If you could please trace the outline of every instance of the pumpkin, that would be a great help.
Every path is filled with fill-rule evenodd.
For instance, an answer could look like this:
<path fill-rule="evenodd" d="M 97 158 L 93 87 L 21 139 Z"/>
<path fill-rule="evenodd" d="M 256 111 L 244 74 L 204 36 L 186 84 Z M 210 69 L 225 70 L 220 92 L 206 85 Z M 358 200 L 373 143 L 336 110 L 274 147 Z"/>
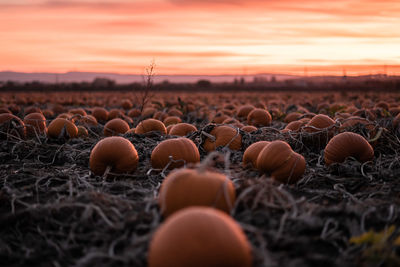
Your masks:
<path fill-rule="evenodd" d="M 264 147 L 260 152 L 257 158 L 256 166 L 259 170 L 263 172 L 270 173 L 272 178 L 277 181 L 281 183 L 296 183 L 302 176 L 305 170 L 306 165 L 305 160 L 303 156 L 293 151 L 289 145 L 283 141 L 278 140 L 272 142 Z"/>
<path fill-rule="evenodd" d="M 209 134 L 215 138 L 208 137 L 204 142 L 203 147 L 207 152 L 209 152 L 215 150 L 216 148 L 220 146 L 224 146 L 228 145 L 228 147 L 232 150 L 239 150 L 241 149 L 242 141 L 242 137 L 238 132 L 237 130 L 229 126 L 222 125 L 220 126 L 216 126 Z"/>
<path fill-rule="evenodd" d="M 247 118 L 248 114 L 254 109 L 256 108 L 254 106 L 249 104 L 250 105 L 245 105 L 240 107 L 237 112 L 236 116 L 239 118 Z"/>
<path fill-rule="evenodd" d="M 194 143 L 189 138 L 179 137 L 181 138 L 168 139 L 163 141 L 156 146 L 153 150 L 151 156 L 151 161 L 152 167 L 158 169 L 162 169 L 168 165 L 168 169 L 178 168 L 182 166 L 186 163 L 196 163 L 200 161 L 200 155 L 198 149 Z M 171 159 L 175 160 L 170 163 Z"/>
<path fill-rule="evenodd" d="M 245 166 L 251 163 L 254 168 L 257 168 L 256 163 L 257 165 L 257 159 L 259 154 L 264 147 L 271 143 L 268 141 L 258 141 L 258 142 L 251 144 L 245 151 L 243 155 L 243 165 Z"/>
<path fill-rule="evenodd" d="M 284 122 L 289 123 L 293 121 L 297 121 L 302 115 L 301 113 L 297 112 L 290 112 L 292 113 L 288 113 L 285 117 Z"/>
<path fill-rule="evenodd" d="M 187 123 L 177 123 L 179 124 L 171 125 L 172 126 L 169 132 L 170 135 L 183 136 L 185 136 L 189 134 L 189 133 L 196 132 L 197 130 L 197 129 L 194 125 Z"/>
<path fill-rule="evenodd" d="M 24 112 L 25 114 L 25 116 L 32 113 L 42 113 L 41 109 L 38 107 L 33 106 L 25 108 Z"/>
<path fill-rule="evenodd" d="M 53 111 L 49 109 L 46 109 L 42 111 L 42 114 L 45 116 L 43 117 L 50 118 L 54 116 L 54 112 Z"/>
<path fill-rule="evenodd" d="M 127 122 L 119 118 L 115 118 L 107 122 L 104 127 L 104 131 L 103 132 L 105 136 L 110 136 L 122 134 L 125 134 L 130 128 Z"/>
<path fill-rule="evenodd" d="M 170 117 L 166 117 L 163 122 L 165 126 L 169 126 L 169 125 L 181 123 L 182 121 L 179 117 L 175 116 L 168 116 Z"/>
<path fill-rule="evenodd" d="M 258 130 L 257 127 L 251 125 L 248 125 L 244 126 L 240 129 L 246 132 L 250 133 L 254 132 Z"/>
<path fill-rule="evenodd" d="M 143 118 L 149 118 L 151 117 L 156 113 L 157 109 L 153 107 L 146 107 L 148 108 L 144 108 L 141 115 L 142 115 Z"/>
<path fill-rule="evenodd" d="M 317 132 L 330 127 L 335 124 L 335 121 L 328 116 L 324 114 L 319 114 L 315 116 L 306 124 L 306 126 L 302 129 L 307 132 Z"/>
<path fill-rule="evenodd" d="M 324 159 L 327 166 L 333 163 L 339 163 L 344 162 L 347 157 L 351 156 L 355 158 L 360 162 L 364 162 L 372 160 L 374 156 L 374 150 L 365 138 L 360 135 L 356 133 L 350 132 L 343 132 L 333 137 L 328 143 L 324 151 Z"/>
<path fill-rule="evenodd" d="M 281 132 L 298 131 L 299 131 L 302 126 L 306 124 L 302 121 L 298 120 L 297 121 L 293 121 L 287 124 L 283 130 Z"/>
<path fill-rule="evenodd" d="M 87 114 L 85 110 L 81 108 L 75 108 L 77 109 L 73 109 L 69 110 L 69 113 L 76 115 L 77 113 L 77 115 L 86 116 Z"/>
<path fill-rule="evenodd" d="M 77 137 L 82 138 L 88 137 L 89 133 L 88 135 L 88 130 L 83 126 L 79 125 L 81 126 L 77 126 L 78 130 Z"/>
<path fill-rule="evenodd" d="M 107 121 L 108 119 L 108 121 L 112 120 L 116 118 L 122 118 L 124 114 L 120 109 L 111 109 L 108 113 Z"/>
<path fill-rule="evenodd" d="M 375 130 L 374 124 L 370 121 L 367 119 L 356 116 L 351 116 L 343 121 L 343 122 L 339 129 L 341 132 L 345 131 L 350 128 L 356 126 L 354 125 L 360 124 L 364 125 L 368 130 L 373 131 Z"/>
<path fill-rule="evenodd" d="M 110 168 L 110 171 L 114 173 L 129 173 L 134 171 L 137 167 L 139 160 L 138 154 L 134 146 L 129 140 L 119 136 L 113 136 L 111 137 L 107 137 L 101 140 L 95 145 L 90 154 L 89 165 L 92 172 L 96 175 L 103 175 L 107 168 Z"/>
<path fill-rule="evenodd" d="M 175 108 L 173 108 L 169 110 L 168 113 L 169 116 L 174 116 L 181 117 L 183 114 L 181 111 Z"/>
<path fill-rule="evenodd" d="M 229 119 L 230 119 L 230 116 L 227 115 L 220 112 L 216 114 L 212 120 L 213 123 L 219 124 L 223 123 L 224 120 Z"/>
<path fill-rule="evenodd" d="M 0 115 L 0 130 L 4 133 L 0 133 L 0 138 L 3 139 L 7 139 L 9 134 L 11 138 L 14 137 L 24 139 L 26 135 L 26 130 L 24 122 L 18 117 L 10 113 L 3 113 L 1 114 Z"/>
<path fill-rule="evenodd" d="M 138 109 L 132 109 L 128 112 L 128 116 L 132 118 L 135 118 L 141 116 L 141 111 Z"/>
<path fill-rule="evenodd" d="M 234 204 L 236 198 L 234 185 L 230 179 L 225 175 L 221 173 L 211 171 L 192 169 L 179 169 L 171 172 L 164 180 L 161 186 L 159 196 L 159 205 L 164 218 L 181 209 L 192 206 L 208 206 L 217 208 L 229 214 Z"/>
<path fill-rule="evenodd" d="M 0 107 L 0 114 L 7 113 L 13 114 L 12 113 L 8 108 L 4 107 Z"/>
<path fill-rule="evenodd" d="M 165 126 L 161 121 L 154 119 L 147 119 L 140 122 L 135 129 L 135 133 L 138 134 L 144 134 L 153 131 L 157 131 L 163 134 L 167 134 L 167 131 Z"/>
<path fill-rule="evenodd" d="M 224 124 L 226 124 L 231 125 L 238 128 L 242 128 L 244 125 L 237 120 L 233 118 L 229 118 L 225 120 L 221 123 Z"/>
<path fill-rule="evenodd" d="M 77 137 L 78 131 L 78 130 L 74 123 L 66 119 L 62 118 L 57 118 L 52 121 L 51 122 L 48 127 L 48 136 L 51 138 L 58 138 L 62 137 L 67 138 L 73 138 Z M 62 134 L 63 136 L 60 135 Z"/>
<path fill-rule="evenodd" d="M 92 111 L 92 115 L 97 119 L 95 120 L 103 122 L 107 121 L 108 117 L 108 111 L 105 109 L 101 107 L 95 107 Z"/>
<path fill-rule="evenodd" d="M 94 116 L 90 115 L 86 115 L 88 116 L 84 116 L 79 119 L 77 123 L 80 124 L 88 126 L 97 126 L 98 122 L 97 124 L 97 120 Z"/>
<path fill-rule="evenodd" d="M 42 113 L 31 113 L 27 115 L 26 115 L 24 119 L 24 123 L 26 127 L 26 132 L 28 137 L 34 137 L 38 135 L 45 135 L 47 131 L 46 123 L 46 119 L 43 115 Z"/>
<path fill-rule="evenodd" d="M 254 109 L 248 114 L 247 121 L 248 124 L 251 125 L 258 127 L 267 126 L 271 124 L 272 118 L 269 112 L 266 110 L 258 108 L 257 108 L 255 109 Z"/>
<path fill-rule="evenodd" d="M 212 208 L 204 207 L 190 207 L 177 212 L 168 218 L 157 230 L 152 237 L 149 248 L 148 257 L 148 267 L 185 267 L 189 266 L 194 267 L 214 266 L 247 267 L 252 266 L 252 253 L 250 244 L 240 226 L 229 216 L 223 212 Z"/>
<path fill-rule="evenodd" d="M 132 102 L 128 99 L 126 99 L 122 101 L 121 106 L 123 109 L 128 110 L 132 108 L 133 106 Z"/>
<path fill-rule="evenodd" d="M 168 114 L 162 111 L 158 111 L 153 115 L 153 119 L 159 120 L 162 121 L 168 117 Z"/>

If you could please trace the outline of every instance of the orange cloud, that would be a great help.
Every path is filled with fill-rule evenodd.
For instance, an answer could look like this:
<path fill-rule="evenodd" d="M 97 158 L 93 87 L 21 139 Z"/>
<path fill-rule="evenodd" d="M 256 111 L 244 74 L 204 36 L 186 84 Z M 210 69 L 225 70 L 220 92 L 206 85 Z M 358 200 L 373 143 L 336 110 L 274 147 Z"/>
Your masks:
<path fill-rule="evenodd" d="M 159 73 L 171 74 L 178 73 L 202 74 L 243 73 L 244 68 L 248 73 L 265 72 L 284 72 L 301 73 L 307 65 L 310 73 L 321 71 L 341 73 L 343 66 L 349 66 L 350 71 L 380 70 L 384 64 L 391 65 L 394 72 L 400 63 L 398 46 L 400 42 L 400 2 L 393 0 L 374 1 L 370 0 L 306 1 L 291 0 L 273 1 L 249 0 L 213 0 L 155 0 L 117 1 L 73 0 L 69 1 L 43 0 L 3 0 L 0 4 L 0 34 L 2 38 L 0 45 L 0 70 L 47 71 L 67 71 L 71 69 L 85 71 L 136 72 L 140 73 L 151 59 L 155 59 Z"/>

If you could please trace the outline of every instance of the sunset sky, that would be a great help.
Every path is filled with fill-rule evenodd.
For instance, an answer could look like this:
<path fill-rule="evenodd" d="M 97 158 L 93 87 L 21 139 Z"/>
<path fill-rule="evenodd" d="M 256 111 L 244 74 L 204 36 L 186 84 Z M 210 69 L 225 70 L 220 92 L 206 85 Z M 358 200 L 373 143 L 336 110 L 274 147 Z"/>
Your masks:
<path fill-rule="evenodd" d="M 127 73 L 142 74 L 145 67 L 154 59 L 157 74 L 241 74 L 274 73 L 304 74 L 306 68 L 308 74 L 342 74 L 343 68 L 349 74 L 383 73 L 385 64 L 389 74 L 400 74 L 400 0 L 338 0 L 334 1 L 314 0 L 231 0 L 98 0 L 0 0 L 0 71 L 7 70 L 29 72 L 56 72 L 79 71 Z"/>

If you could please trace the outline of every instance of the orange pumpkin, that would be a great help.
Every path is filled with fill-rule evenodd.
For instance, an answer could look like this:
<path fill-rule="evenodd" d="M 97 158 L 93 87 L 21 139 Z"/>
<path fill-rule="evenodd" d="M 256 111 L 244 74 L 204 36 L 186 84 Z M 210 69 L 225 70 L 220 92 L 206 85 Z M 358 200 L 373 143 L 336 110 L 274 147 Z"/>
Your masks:
<path fill-rule="evenodd" d="M 213 208 L 201 207 L 190 207 L 177 212 L 168 218 L 156 231 L 150 243 L 148 257 L 148 267 L 185 267 L 189 266 L 194 267 L 217 266 L 244 267 L 248 267 L 252 266 L 252 256 L 251 247 L 245 235 L 238 224 L 229 216 L 222 212 Z"/>
<path fill-rule="evenodd" d="M 108 111 L 105 109 L 101 107 L 95 107 L 92 112 L 92 115 L 97 119 L 95 120 L 103 122 L 107 121 L 108 117 Z"/>
<path fill-rule="evenodd" d="M 208 138 L 204 141 L 203 148 L 208 152 L 215 150 L 216 148 L 220 146 L 224 146 L 228 145 L 229 148 L 233 150 L 240 150 L 241 148 L 242 142 L 242 138 L 240 134 L 239 134 L 237 130 L 229 126 L 222 125 L 220 126 L 216 126 L 209 134 L 214 137 L 213 138 L 207 137 Z"/>
<path fill-rule="evenodd" d="M 161 186 L 159 196 L 159 203 L 162 214 L 166 217 L 181 209 L 192 206 L 208 206 L 217 208 L 229 214 L 235 202 L 235 189 L 231 180 L 226 176 L 224 174 L 210 171 L 191 169 L 179 169 L 170 173 L 164 180 Z"/>
<path fill-rule="evenodd" d="M 248 125 L 244 126 L 240 129 L 246 132 L 250 133 L 254 132 L 258 130 L 257 127 L 251 125 Z"/>
<path fill-rule="evenodd" d="M 254 109 L 248 114 L 247 121 L 248 124 L 251 125 L 258 127 L 267 126 L 271 124 L 272 118 L 270 114 L 267 110 L 257 108 L 255 109 Z"/>
<path fill-rule="evenodd" d="M 110 171 L 116 173 L 126 173 L 133 172 L 137 167 L 139 159 L 136 149 L 130 141 L 122 137 L 116 136 L 107 137 L 99 141 L 91 151 L 89 163 L 91 171 L 96 175 L 103 175 L 107 168 L 110 168 Z"/>
<path fill-rule="evenodd" d="M 83 126 L 79 125 L 81 126 L 77 126 L 78 130 L 77 137 L 82 138 L 88 137 L 89 133 L 88 135 L 88 130 Z"/>
<path fill-rule="evenodd" d="M 26 135 L 26 130 L 24 122 L 21 119 L 14 115 L 10 113 L 4 113 L 0 114 L 0 130 L 4 133 L 0 133 L 0 137 L 1 139 L 5 139 L 9 137 L 13 138 L 14 137 L 24 139 Z"/>
<path fill-rule="evenodd" d="M 153 131 L 157 131 L 163 134 L 167 134 L 167 131 L 165 126 L 161 121 L 154 119 L 147 119 L 140 122 L 135 129 L 135 133 L 138 134 L 144 134 Z"/>
<path fill-rule="evenodd" d="M 172 125 L 172 126 L 169 132 L 170 135 L 183 136 L 185 136 L 189 134 L 189 133 L 196 132 L 197 130 L 197 129 L 194 125 L 187 123 L 177 123 L 179 124 Z"/>
<path fill-rule="evenodd" d="M 243 106 L 242 106 L 238 109 L 237 114 L 236 114 L 238 118 L 247 118 L 248 114 L 254 109 L 256 108 L 252 105 L 245 105 Z"/>
<path fill-rule="evenodd" d="M 51 138 L 60 138 L 62 133 L 64 138 L 76 138 L 78 133 L 78 129 L 73 122 L 63 118 L 56 118 L 49 124 L 48 129 L 48 136 Z"/>
<path fill-rule="evenodd" d="M 103 131 L 105 136 L 112 136 L 121 134 L 125 134 L 130 128 L 127 122 L 119 118 L 115 118 L 107 122 L 104 127 L 104 131 Z"/>
<path fill-rule="evenodd" d="M 324 159 L 326 164 L 329 165 L 333 163 L 339 163 L 344 162 L 347 157 L 351 156 L 355 158 L 360 162 L 364 162 L 372 160 L 374 156 L 374 150 L 365 138 L 358 134 L 350 132 L 345 132 L 337 135 L 332 138 L 327 145 L 324 151 Z"/>
<path fill-rule="evenodd" d="M 179 117 L 175 116 L 168 116 L 170 117 L 166 117 L 163 122 L 165 126 L 169 126 L 169 125 L 181 123 L 182 121 Z"/>
<path fill-rule="evenodd" d="M 324 129 L 328 128 L 335 124 L 335 121 L 328 116 L 324 114 L 319 114 L 315 116 L 306 124 L 306 126 L 302 129 L 307 132 L 317 132 Z"/>
<path fill-rule="evenodd" d="M 31 137 L 35 137 L 37 135 L 45 135 L 47 131 L 46 123 L 46 119 L 43 115 L 42 113 L 31 113 L 27 115 L 26 115 L 24 119 L 24 123 L 26 127 L 26 130 L 27 136 Z"/>
<path fill-rule="evenodd" d="M 256 166 L 260 171 L 270 173 L 273 179 L 279 182 L 284 183 L 295 183 L 300 180 L 305 170 L 306 165 L 305 160 L 303 156 L 293 151 L 289 145 L 283 141 L 278 140 L 272 142 L 264 147 L 260 152 L 257 158 Z"/>
<path fill-rule="evenodd" d="M 257 168 L 257 159 L 262 149 L 270 143 L 269 141 L 261 141 L 254 143 L 248 147 L 245 151 L 243 155 L 243 165 L 245 166 L 251 163 L 254 168 Z"/>
<path fill-rule="evenodd" d="M 158 169 L 162 169 L 168 165 L 168 169 L 171 169 L 181 167 L 186 163 L 195 163 L 200 162 L 200 155 L 198 149 L 194 143 L 188 138 L 181 137 L 179 138 L 169 139 L 163 141 L 156 146 L 152 152 L 151 157 L 151 161 L 152 167 Z"/>

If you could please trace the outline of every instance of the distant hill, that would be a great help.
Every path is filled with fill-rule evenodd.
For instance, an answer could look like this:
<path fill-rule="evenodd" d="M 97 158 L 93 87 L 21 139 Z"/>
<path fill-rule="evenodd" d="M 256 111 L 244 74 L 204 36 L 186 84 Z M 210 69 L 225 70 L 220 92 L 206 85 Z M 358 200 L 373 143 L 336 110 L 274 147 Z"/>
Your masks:
<path fill-rule="evenodd" d="M 47 83 L 80 82 L 91 82 L 97 78 L 106 78 L 114 81 L 119 84 L 124 84 L 143 81 L 143 75 L 127 74 L 105 73 L 83 72 L 52 73 L 27 73 L 7 71 L 4 71 L 0 73 L 0 81 L 4 82 L 9 81 L 20 82 L 22 83 L 36 81 Z M 253 81 L 255 77 L 260 80 L 270 81 L 274 76 L 277 81 L 280 81 L 299 78 L 299 76 L 276 74 L 258 74 L 256 75 L 155 75 L 154 80 L 157 84 L 168 80 L 169 82 L 176 83 L 193 83 L 203 79 L 216 83 L 227 82 L 232 82 L 236 79 L 240 80 L 242 77 L 247 81 Z"/>

